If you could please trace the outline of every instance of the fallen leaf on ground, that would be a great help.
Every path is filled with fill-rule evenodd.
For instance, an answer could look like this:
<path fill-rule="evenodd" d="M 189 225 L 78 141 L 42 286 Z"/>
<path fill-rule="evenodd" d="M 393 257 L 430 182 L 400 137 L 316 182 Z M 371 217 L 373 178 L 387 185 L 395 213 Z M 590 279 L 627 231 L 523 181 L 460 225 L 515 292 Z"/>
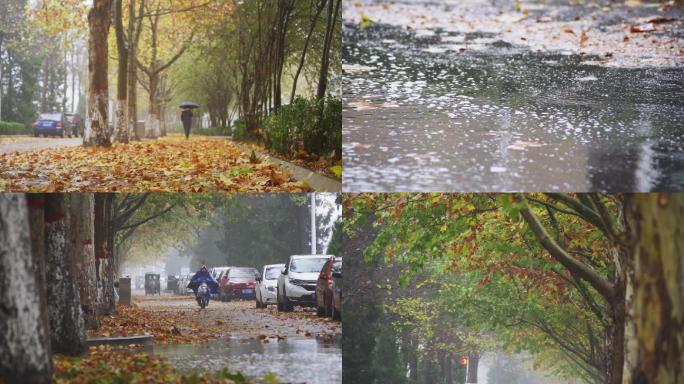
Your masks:
<path fill-rule="evenodd" d="M 298 192 L 311 190 L 305 183 L 295 181 L 280 165 L 260 161 L 257 165 L 250 160 L 250 155 L 226 139 L 198 137 L 185 140 L 178 136 L 169 136 L 162 139 L 124 144 L 115 143 L 111 148 L 79 147 L 41 150 L 0 154 L 0 185 L 4 191 L 29 192 L 82 191 L 148 192 L 152 191 L 197 192 L 223 191 L 246 192 Z M 272 183 L 272 174 L 277 174 L 279 183 Z"/>

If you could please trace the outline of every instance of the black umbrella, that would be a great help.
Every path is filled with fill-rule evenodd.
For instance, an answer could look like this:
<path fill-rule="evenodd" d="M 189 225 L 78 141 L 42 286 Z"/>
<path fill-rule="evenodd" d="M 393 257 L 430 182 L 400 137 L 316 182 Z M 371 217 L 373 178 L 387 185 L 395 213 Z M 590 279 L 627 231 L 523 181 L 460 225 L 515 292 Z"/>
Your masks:
<path fill-rule="evenodd" d="M 179 107 L 183 109 L 190 109 L 199 108 L 199 105 L 193 102 L 189 102 L 185 101 L 187 102 L 181 102 Z"/>

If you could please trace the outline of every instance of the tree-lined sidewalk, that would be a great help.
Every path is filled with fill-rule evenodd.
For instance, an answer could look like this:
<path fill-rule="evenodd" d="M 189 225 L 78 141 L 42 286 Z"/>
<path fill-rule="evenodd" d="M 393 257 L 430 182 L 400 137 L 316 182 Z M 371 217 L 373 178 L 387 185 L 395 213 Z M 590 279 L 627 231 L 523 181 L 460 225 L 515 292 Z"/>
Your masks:
<path fill-rule="evenodd" d="M 301 192 L 311 190 L 305 183 L 294 180 L 287 170 L 278 165 L 263 161 L 224 139 L 202 137 L 185 140 L 175 135 L 154 141 L 133 142 L 128 144 L 114 144 L 111 148 L 93 147 L 80 147 L 0 154 L 0 189 L 7 191 L 47 192 L 60 191 L 107 191 L 130 192 L 165 191 L 188 192 L 229 191 L 240 192 L 266 191 L 279 192 Z"/>

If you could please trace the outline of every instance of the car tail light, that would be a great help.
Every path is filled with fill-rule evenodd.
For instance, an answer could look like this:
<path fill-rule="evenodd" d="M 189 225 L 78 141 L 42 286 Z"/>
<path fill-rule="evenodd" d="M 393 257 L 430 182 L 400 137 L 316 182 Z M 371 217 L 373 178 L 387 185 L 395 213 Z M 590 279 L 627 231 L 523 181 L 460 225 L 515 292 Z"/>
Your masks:
<path fill-rule="evenodd" d="M 57 122 L 56 124 L 56 128 L 59 129 L 63 128 L 62 127 L 62 123 L 61 122 Z"/>

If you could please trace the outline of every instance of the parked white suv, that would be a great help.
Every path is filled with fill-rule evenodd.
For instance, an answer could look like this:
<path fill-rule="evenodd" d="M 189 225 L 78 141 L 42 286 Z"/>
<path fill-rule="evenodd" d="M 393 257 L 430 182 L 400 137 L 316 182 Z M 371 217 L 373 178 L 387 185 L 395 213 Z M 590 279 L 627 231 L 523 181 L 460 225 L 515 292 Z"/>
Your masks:
<path fill-rule="evenodd" d="M 277 296 L 276 292 L 277 284 L 281 271 L 285 264 L 272 264 L 264 266 L 261 275 L 256 280 L 256 308 L 266 308 L 267 305 L 277 303 Z"/>
<path fill-rule="evenodd" d="M 315 292 L 318 278 L 322 268 L 331 255 L 293 255 L 282 269 L 280 276 L 278 277 L 277 292 L 277 305 L 278 311 L 283 311 L 288 312 L 293 310 L 294 305 L 310 307 L 314 307 L 316 304 Z"/>

